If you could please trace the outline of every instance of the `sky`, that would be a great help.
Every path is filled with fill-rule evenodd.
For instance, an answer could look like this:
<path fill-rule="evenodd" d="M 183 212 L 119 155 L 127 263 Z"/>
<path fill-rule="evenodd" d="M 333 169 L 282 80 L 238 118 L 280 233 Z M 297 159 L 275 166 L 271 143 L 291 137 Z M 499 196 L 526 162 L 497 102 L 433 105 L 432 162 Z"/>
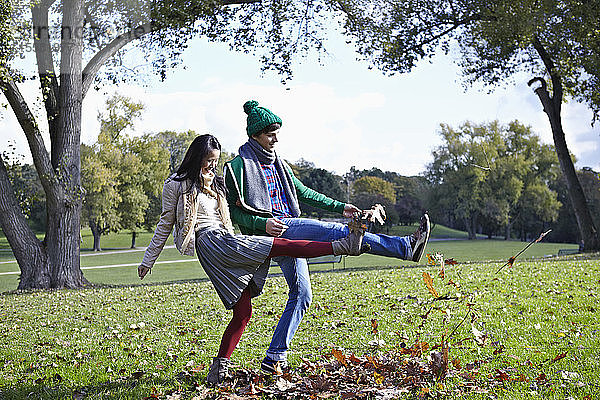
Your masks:
<path fill-rule="evenodd" d="M 295 64 L 293 79 L 286 85 L 280 84 L 280 77 L 271 73 L 261 75 L 259 62 L 253 56 L 230 52 L 225 45 L 209 43 L 197 38 L 183 54 L 184 66 L 171 71 L 164 82 L 152 77 L 144 85 L 122 84 L 117 86 L 105 85 L 101 91 L 90 90 L 83 103 L 82 142 L 90 144 L 96 140 L 99 129 L 98 113 L 103 111 L 106 99 L 113 93 L 120 93 L 143 103 L 146 107 L 130 134 L 137 135 L 165 130 L 183 131 L 190 129 L 199 134 L 210 133 L 218 137 L 224 150 L 234 153 L 247 140 L 245 116 L 241 105 L 247 100 L 254 99 L 283 119 L 276 152 L 292 163 L 302 158 L 337 174 L 343 174 L 353 166 L 359 169 L 377 168 L 406 175 L 419 175 L 432 160 L 431 151 L 440 144 L 439 125 L 443 122 L 456 128 L 465 121 L 481 123 L 497 120 L 504 124 L 516 119 L 532 127 L 545 143 L 553 143 L 548 120 L 537 97 L 527 85 L 528 75 L 516 75 L 513 82 L 490 93 L 487 87 L 477 86 L 464 90 L 459 70 L 450 56 L 438 55 L 429 62 L 423 62 L 409 74 L 386 76 L 356 60 L 351 48 L 340 43 L 330 42 L 331 53 L 323 59 L 321 66 L 312 56 Z M 577 156 L 579 168 L 587 166 L 600 171 L 600 125 L 591 126 L 592 115 L 585 105 L 570 102 L 563 106 L 563 124 L 569 149 Z M 2 109 L 0 121 L 0 149 L 4 149 L 11 143 L 15 144 L 18 152 L 30 160 L 26 141 L 12 112 Z M 37 115 L 44 116 L 35 82 L 29 82 L 21 89 Z M 46 120 L 39 118 L 43 128 Z"/>

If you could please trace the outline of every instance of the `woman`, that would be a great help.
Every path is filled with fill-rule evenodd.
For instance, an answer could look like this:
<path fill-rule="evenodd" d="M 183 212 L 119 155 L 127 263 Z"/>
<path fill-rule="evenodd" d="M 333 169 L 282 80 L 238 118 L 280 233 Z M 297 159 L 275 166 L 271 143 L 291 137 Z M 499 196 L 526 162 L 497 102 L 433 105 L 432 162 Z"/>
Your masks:
<path fill-rule="evenodd" d="M 359 229 L 352 230 L 345 238 L 331 242 L 320 242 L 234 234 L 225 197 L 225 185 L 222 177 L 217 177 L 214 172 L 220 156 L 221 146 L 215 137 L 209 134 L 196 137 L 188 149 L 180 167 L 164 184 L 162 199 L 162 213 L 153 237 L 138 268 L 138 274 L 141 279 L 151 270 L 173 228 L 175 245 L 182 254 L 193 256 L 195 249 L 201 264 L 226 308 L 233 309 L 233 316 L 223 335 L 218 355 L 213 359 L 207 378 L 208 383 L 220 383 L 227 375 L 230 356 L 237 345 L 251 316 L 252 309 L 251 298 L 261 293 L 267 276 L 271 257 L 286 256 L 307 258 L 328 255 L 360 255 L 364 250 L 362 246 L 363 231 Z"/>

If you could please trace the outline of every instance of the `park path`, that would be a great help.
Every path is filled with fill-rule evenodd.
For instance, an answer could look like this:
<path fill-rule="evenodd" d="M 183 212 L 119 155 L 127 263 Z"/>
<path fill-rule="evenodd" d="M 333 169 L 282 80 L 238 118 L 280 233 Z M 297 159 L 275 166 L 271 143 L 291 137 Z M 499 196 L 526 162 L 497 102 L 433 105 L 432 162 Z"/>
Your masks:
<path fill-rule="evenodd" d="M 136 249 L 131 249 L 114 251 L 110 251 L 98 253 L 91 253 L 81 254 L 80 257 L 90 256 L 105 255 L 125 253 L 146 251 L 146 248 L 138 248 Z M 125 267 L 138 266 L 140 263 L 131 263 L 127 264 L 117 264 L 85 267 L 81 267 L 81 270 L 99 269 L 108 268 Z M 161 261 L 155 263 L 155 264 L 178 263 L 186 262 L 195 261 L 195 259 L 189 259 L 185 260 Z M 15 275 L 20 274 L 20 271 L 11 271 L 7 272 L 1 272 L 0 275 Z M 16 260 L 6 261 L 0 262 L 2 264 L 16 263 Z M 164 248 L 175 248 L 174 244 L 169 246 L 165 246 Z"/>

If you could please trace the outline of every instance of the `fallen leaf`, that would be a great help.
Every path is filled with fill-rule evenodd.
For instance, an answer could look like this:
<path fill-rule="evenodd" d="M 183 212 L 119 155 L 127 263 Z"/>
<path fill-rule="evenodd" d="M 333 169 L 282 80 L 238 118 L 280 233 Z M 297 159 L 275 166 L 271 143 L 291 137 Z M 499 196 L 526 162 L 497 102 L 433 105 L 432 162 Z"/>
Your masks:
<path fill-rule="evenodd" d="M 145 372 L 143 371 L 135 371 L 135 372 L 131 374 L 131 378 L 134 379 L 140 379 L 143 375 L 144 377 Z"/>
<path fill-rule="evenodd" d="M 427 264 L 431 265 L 435 265 L 436 263 L 435 259 L 433 255 L 429 253 L 426 254 L 428 260 Z"/>
<path fill-rule="evenodd" d="M 553 359 L 549 362 L 552 363 L 553 363 L 562 359 L 566 357 L 567 353 L 568 352 L 563 352 L 565 353 L 562 353 L 558 355 Z"/>
<path fill-rule="evenodd" d="M 371 356 L 366 356 L 367 360 L 376 368 L 380 367 L 379 366 L 376 360 Z"/>
<path fill-rule="evenodd" d="M 376 371 L 373 372 L 376 384 L 380 385 L 384 382 L 385 378 L 384 376 L 380 374 Z"/>
<path fill-rule="evenodd" d="M 337 360 L 339 362 L 345 366 L 347 366 L 348 365 L 346 359 L 346 358 L 342 351 L 334 348 L 333 350 L 332 348 L 332 353 Z"/>
<path fill-rule="evenodd" d="M 513 379 L 516 381 L 521 382 L 527 382 L 530 380 L 523 374 L 519 374 L 519 376 Z"/>
<path fill-rule="evenodd" d="M 161 394 L 159 393 L 155 387 L 152 387 L 152 391 L 150 395 L 143 398 L 143 400 L 147 400 L 158 399 Z"/>
<path fill-rule="evenodd" d="M 439 297 L 439 295 L 433 286 L 433 282 L 431 277 L 427 272 L 423 272 L 422 275 L 425 283 L 430 292 L 435 298 Z"/>
<path fill-rule="evenodd" d="M 275 383 L 276 388 L 281 391 L 284 392 L 289 390 L 295 387 L 295 384 L 281 377 L 279 377 Z"/>
<path fill-rule="evenodd" d="M 361 364 L 364 362 L 358 358 L 353 354 L 351 354 L 348 359 L 352 362 L 357 364 Z"/>
<path fill-rule="evenodd" d="M 461 364 L 459 359 L 454 358 L 454 359 L 451 360 L 453 366 L 456 370 L 460 370 L 461 368 Z"/>
<path fill-rule="evenodd" d="M 87 393 L 81 390 L 78 390 L 74 392 L 72 397 L 73 399 L 74 400 L 81 400 L 85 398 L 86 394 Z"/>
<path fill-rule="evenodd" d="M 372 333 L 376 335 L 378 334 L 378 321 L 375 319 L 371 319 L 371 321 Z"/>
<path fill-rule="evenodd" d="M 547 376 L 543 373 L 542 373 L 536 378 L 534 379 L 539 382 L 547 381 Z"/>
<path fill-rule="evenodd" d="M 507 264 L 510 267 L 508 268 L 512 268 L 515 260 L 515 257 L 513 256 L 508 259 Z"/>
<path fill-rule="evenodd" d="M 566 380 L 571 380 L 579 378 L 579 374 L 575 372 L 565 371 L 560 371 L 561 375 L 562 378 Z"/>
<path fill-rule="evenodd" d="M 497 369 L 496 370 L 496 374 L 494 378 L 499 381 L 508 381 L 510 378 L 508 374 L 504 371 Z"/>

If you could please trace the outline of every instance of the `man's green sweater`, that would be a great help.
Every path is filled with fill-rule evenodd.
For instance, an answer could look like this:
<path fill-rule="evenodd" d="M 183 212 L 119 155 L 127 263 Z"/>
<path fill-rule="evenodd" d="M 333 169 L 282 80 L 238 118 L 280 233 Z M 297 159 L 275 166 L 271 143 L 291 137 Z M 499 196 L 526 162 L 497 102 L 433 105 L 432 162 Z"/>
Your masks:
<path fill-rule="evenodd" d="M 237 224 L 243 234 L 254 235 L 252 234 L 266 235 L 266 224 L 268 219 L 273 217 L 272 210 L 259 210 L 246 203 L 246 194 L 244 186 L 244 167 L 242 158 L 238 155 L 232 160 L 226 163 L 224 175 L 227 189 L 227 199 L 231 216 L 233 223 Z M 288 165 L 284 163 L 290 174 L 298 197 L 298 201 L 308 205 L 339 213 L 343 213 L 345 203 L 332 199 L 306 186 L 294 176 Z"/>

